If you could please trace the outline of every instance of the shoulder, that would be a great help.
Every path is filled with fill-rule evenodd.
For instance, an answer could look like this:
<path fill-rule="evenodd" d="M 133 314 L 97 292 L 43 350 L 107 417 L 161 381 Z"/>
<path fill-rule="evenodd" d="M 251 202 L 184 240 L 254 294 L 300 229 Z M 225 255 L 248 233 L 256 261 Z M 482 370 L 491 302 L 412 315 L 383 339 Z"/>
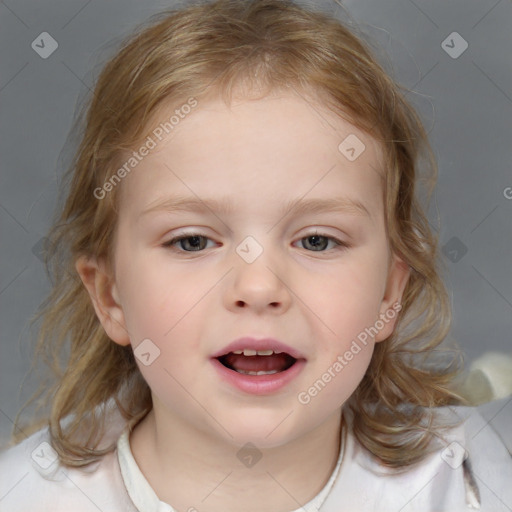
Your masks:
<path fill-rule="evenodd" d="M 441 452 L 441 456 L 448 465 L 455 465 L 455 470 L 462 467 L 462 473 L 466 494 L 470 492 L 471 488 L 475 489 L 475 494 L 480 497 L 481 505 L 481 510 L 512 510 L 512 395 L 505 398 L 487 403 L 477 407 L 458 407 L 450 408 L 450 415 L 459 417 L 461 421 L 460 427 L 456 427 L 445 438 L 448 443 Z"/>
<path fill-rule="evenodd" d="M 76 512 L 103 511 L 130 511 L 135 510 L 129 499 L 124 486 L 115 451 L 108 453 L 98 462 L 82 468 L 72 468 L 62 465 L 49 442 L 48 430 L 44 429 L 34 434 L 23 441 L 0 454 L 0 492 L 1 508 L 3 512 L 13 512 L 31 510 L 59 512 L 72 510 Z M 117 429 L 111 429 L 106 435 L 117 435 Z"/>
<path fill-rule="evenodd" d="M 510 512 L 512 508 L 512 458 L 510 448 L 512 444 L 512 396 L 477 407 L 445 407 L 432 410 L 439 426 L 437 441 L 430 454 L 419 463 L 398 472 L 390 470 L 377 463 L 349 432 L 347 436 L 343 463 L 331 496 L 325 507 L 326 512 L 338 510 L 341 504 L 358 511 L 378 510 L 384 512 L 400 510 L 404 512 L 425 512 L 440 511 L 461 512 L 474 508 L 484 512 Z"/>
<path fill-rule="evenodd" d="M 444 407 L 441 414 L 450 419 L 454 419 L 460 423 L 442 436 L 443 442 L 439 455 L 442 460 L 458 478 L 462 482 L 467 504 L 473 504 L 477 508 L 475 502 L 480 502 L 480 510 L 487 511 L 512 510 L 512 428 L 512 396 L 474 407 Z"/>
<path fill-rule="evenodd" d="M 473 420 L 467 424 L 468 426 L 479 423 L 484 423 L 484 428 L 497 437 L 506 449 L 512 458 L 512 394 L 510 396 L 481 405 L 473 409 L 469 415 L 470 417 L 473 416 Z"/>
<path fill-rule="evenodd" d="M 445 407 L 438 410 L 440 421 L 456 422 L 455 426 L 441 434 L 444 447 L 441 453 L 448 458 L 451 456 L 451 450 L 455 450 L 461 463 L 467 459 L 475 473 L 482 475 L 488 474 L 497 476 L 499 481 L 510 473 L 512 479 L 512 428 L 512 396 L 503 399 L 490 402 L 477 407 Z"/>

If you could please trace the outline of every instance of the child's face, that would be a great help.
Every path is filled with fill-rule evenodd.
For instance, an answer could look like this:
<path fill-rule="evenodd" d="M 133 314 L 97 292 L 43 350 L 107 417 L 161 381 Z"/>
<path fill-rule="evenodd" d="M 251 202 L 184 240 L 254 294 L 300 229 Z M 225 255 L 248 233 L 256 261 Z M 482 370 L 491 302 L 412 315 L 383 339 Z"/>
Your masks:
<path fill-rule="evenodd" d="M 175 127 L 171 135 L 156 146 L 123 181 L 115 255 L 115 284 L 112 294 L 120 306 L 112 306 L 111 315 L 124 325 L 130 338 L 111 327 L 110 336 L 120 344 L 132 343 L 134 349 L 145 339 L 142 361 L 152 364 L 138 364 L 153 393 L 156 415 L 238 444 L 251 441 L 261 447 L 278 445 L 307 433 L 333 417 L 359 384 L 370 362 L 375 341 L 381 341 L 391 334 L 397 315 L 392 306 L 400 300 L 408 275 L 407 266 L 391 257 L 386 236 L 380 172 L 382 155 L 375 141 L 346 122 L 290 93 L 253 101 L 236 101 L 229 109 L 220 100 L 202 103 Z M 239 337 L 272 338 L 293 348 L 301 357 L 290 369 L 267 376 L 244 375 L 224 367 L 214 356 Z M 274 368 L 293 361 L 280 356 L 269 359 L 231 356 L 227 361 L 242 370 L 255 367 Z M 350 134 L 354 134 L 367 146 L 359 157 L 351 162 L 337 147 Z M 284 208 L 295 200 L 302 204 L 340 200 L 345 207 L 286 213 Z M 189 209 L 174 211 L 153 207 L 178 196 L 198 203 Z M 366 331 L 391 309 L 374 339 Z M 168 247 L 163 244 L 186 233 L 191 237 Z M 215 200 L 231 207 L 220 212 L 208 203 Z M 168 120 L 173 112 L 162 111 L 162 120 Z M 362 205 L 357 208 L 346 206 L 352 201 Z M 349 246 L 336 245 L 333 238 Z"/>

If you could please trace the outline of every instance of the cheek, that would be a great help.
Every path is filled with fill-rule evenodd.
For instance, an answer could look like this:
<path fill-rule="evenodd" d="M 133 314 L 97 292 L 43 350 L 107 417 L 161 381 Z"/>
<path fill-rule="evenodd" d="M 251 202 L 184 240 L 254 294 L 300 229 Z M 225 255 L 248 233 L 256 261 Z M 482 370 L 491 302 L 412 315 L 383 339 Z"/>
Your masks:
<path fill-rule="evenodd" d="M 192 388 L 206 357 L 200 344 L 201 336 L 200 308 L 193 307 L 199 299 L 196 295 L 183 297 L 178 288 L 162 292 L 158 289 L 151 301 L 131 302 L 131 309 L 133 313 L 129 322 L 134 341 L 132 344 L 135 356 L 141 373 L 153 392 L 164 402 L 173 407 L 191 398 L 185 390 Z M 138 344 L 141 339 L 151 339 L 149 352 L 155 351 L 156 356 L 150 364 L 145 364 L 144 358 L 138 356 L 141 352 Z M 156 281 L 151 292 L 158 286 Z"/>
<path fill-rule="evenodd" d="M 186 390 L 190 389 L 194 378 L 194 373 L 190 368 L 187 372 L 179 362 L 184 359 L 177 354 L 170 355 L 164 348 L 161 352 L 160 356 L 149 365 L 142 364 L 140 360 L 137 360 L 138 367 L 144 379 L 150 388 L 153 395 L 157 397 L 160 402 L 165 403 L 167 407 L 174 408 L 178 407 L 182 408 L 184 402 L 190 403 L 190 396 Z"/>
<path fill-rule="evenodd" d="M 333 412 L 340 408 L 350 397 L 354 392 L 363 378 L 370 363 L 373 351 L 373 343 L 369 343 L 355 347 L 350 344 L 340 351 L 330 357 L 322 366 L 317 375 L 313 375 L 308 387 L 304 389 L 296 396 L 302 407 L 308 407 L 311 416 L 321 415 L 328 411 Z"/>
<path fill-rule="evenodd" d="M 120 293 L 122 300 L 122 306 L 128 331 L 135 339 L 143 337 L 167 338 L 169 331 L 191 312 L 212 285 L 204 277 L 197 272 L 193 273 L 179 266 L 170 267 L 163 258 L 152 258 L 141 253 L 140 257 L 133 255 L 128 259 L 119 259 L 119 267 Z"/>
<path fill-rule="evenodd" d="M 338 267 L 331 272 L 318 276 L 312 276 L 304 280 L 301 293 L 304 297 L 303 302 L 309 306 L 322 322 L 327 332 L 336 337 L 338 345 L 349 340 L 366 327 L 372 326 L 378 317 L 384 289 L 385 268 L 380 269 L 378 262 L 370 264 L 356 261 L 352 264 Z"/>
<path fill-rule="evenodd" d="M 336 362 L 339 363 L 333 370 L 338 370 L 337 376 L 333 378 L 332 393 L 334 396 L 328 398 L 341 405 L 349 399 L 356 389 L 363 378 L 370 363 L 373 352 L 373 342 L 366 345 L 358 344 L 359 351 L 356 354 L 352 344 L 347 349 Z M 347 357 L 350 353 L 351 360 Z"/>
<path fill-rule="evenodd" d="M 193 355 L 199 352 L 201 324 L 199 316 L 201 312 L 201 300 L 212 285 L 205 276 L 197 273 L 184 272 L 182 268 L 165 268 L 165 262 L 153 260 L 147 256 L 138 258 L 130 258 L 129 265 L 119 267 L 122 278 L 122 305 L 126 324 L 136 357 L 142 349 L 138 345 L 144 340 L 150 340 L 149 351 L 159 354 L 151 365 L 145 365 L 143 359 L 137 361 L 143 375 L 151 385 L 168 387 L 173 378 L 169 375 L 176 375 L 182 382 L 184 370 L 184 361 L 194 360 Z"/>
<path fill-rule="evenodd" d="M 379 317 L 380 308 L 385 288 L 385 281 L 387 273 L 386 261 L 369 254 L 367 258 L 355 259 L 349 264 L 323 283 L 327 291 L 318 309 L 322 314 L 322 318 L 332 331 L 318 355 L 321 366 L 310 391 L 312 394 L 323 395 L 318 397 L 317 405 L 334 409 L 342 405 L 353 393 L 363 378 L 370 363 L 373 354 L 375 333 L 374 328 Z"/>

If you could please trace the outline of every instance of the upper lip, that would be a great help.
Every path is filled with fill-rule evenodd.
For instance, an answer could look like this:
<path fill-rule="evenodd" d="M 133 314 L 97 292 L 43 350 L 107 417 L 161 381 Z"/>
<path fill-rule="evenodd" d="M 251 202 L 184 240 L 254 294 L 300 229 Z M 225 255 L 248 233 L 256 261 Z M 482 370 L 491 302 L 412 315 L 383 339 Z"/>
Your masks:
<path fill-rule="evenodd" d="M 249 349 L 260 351 L 267 350 L 272 350 L 275 352 L 281 352 L 286 353 L 296 359 L 305 359 L 304 355 L 296 349 L 284 343 L 272 338 L 264 338 L 258 339 L 251 337 L 243 337 L 235 340 L 223 348 L 219 350 L 212 355 L 212 358 L 217 358 L 225 355 L 231 352 Z"/>

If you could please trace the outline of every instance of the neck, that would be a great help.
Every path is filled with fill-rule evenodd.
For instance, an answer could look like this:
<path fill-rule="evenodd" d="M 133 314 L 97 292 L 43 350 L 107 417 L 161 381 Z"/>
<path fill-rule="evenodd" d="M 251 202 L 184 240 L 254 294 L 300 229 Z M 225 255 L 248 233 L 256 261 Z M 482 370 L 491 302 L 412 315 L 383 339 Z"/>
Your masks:
<path fill-rule="evenodd" d="M 245 460 L 243 452 L 237 457 L 240 448 L 181 423 L 177 418 L 161 420 L 152 410 L 137 426 L 131 434 L 130 443 L 133 455 L 142 472 L 161 501 L 167 503 L 179 512 L 208 510 L 210 512 L 243 511 L 252 512 L 264 510 L 271 512 L 282 512 L 299 509 L 318 494 L 328 481 L 336 465 L 339 453 L 341 415 L 338 411 L 314 430 L 284 445 L 259 451 L 260 459 L 254 464 L 249 451 Z"/>

